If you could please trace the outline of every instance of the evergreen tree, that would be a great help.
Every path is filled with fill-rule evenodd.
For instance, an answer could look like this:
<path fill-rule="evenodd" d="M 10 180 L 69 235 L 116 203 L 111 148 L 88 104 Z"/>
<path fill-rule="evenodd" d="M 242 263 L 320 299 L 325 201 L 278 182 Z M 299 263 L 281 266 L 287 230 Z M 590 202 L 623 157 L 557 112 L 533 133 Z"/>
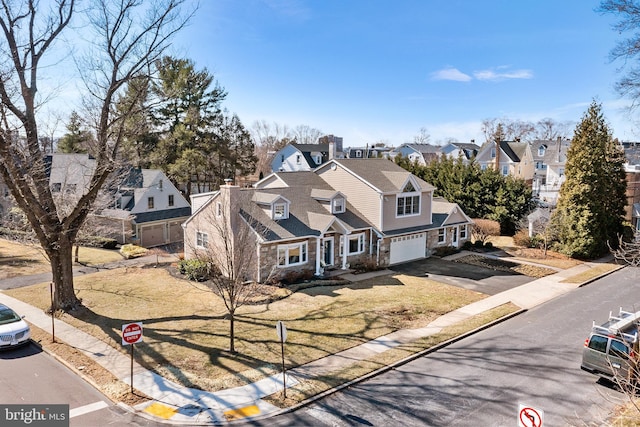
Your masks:
<path fill-rule="evenodd" d="M 90 132 L 84 128 L 82 121 L 79 115 L 76 111 L 72 111 L 69 120 L 69 122 L 66 126 L 68 132 L 61 138 L 57 145 L 57 151 L 61 153 L 87 153 L 89 148 L 89 144 L 92 139 L 92 136 Z"/>
<path fill-rule="evenodd" d="M 561 252 L 573 257 L 589 259 L 601 255 L 607 251 L 607 242 L 614 244 L 617 240 L 617 235 L 623 232 L 624 209 L 626 204 L 626 184 L 624 166 L 624 152 L 618 141 L 612 138 L 612 134 L 603 116 L 601 105 L 593 101 L 575 130 L 574 136 L 567 154 L 565 173 L 566 178 L 560 190 L 557 208 L 552 216 L 552 220 L 557 228 Z"/>

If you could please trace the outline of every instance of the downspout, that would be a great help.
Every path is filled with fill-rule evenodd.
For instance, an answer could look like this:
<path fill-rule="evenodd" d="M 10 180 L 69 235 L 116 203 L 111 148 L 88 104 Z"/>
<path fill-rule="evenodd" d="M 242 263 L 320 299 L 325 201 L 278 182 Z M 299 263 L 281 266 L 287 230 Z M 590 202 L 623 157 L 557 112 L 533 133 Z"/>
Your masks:
<path fill-rule="evenodd" d="M 376 233 L 377 238 L 378 238 L 376 242 L 376 265 L 379 266 L 380 264 L 380 251 L 381 241 L 383 240 L 383 236 L 376 230 L 372 228 L 371 230 L 375 233 Z"/>
<path fill-rule="evenodd" d="M 321 268 L 321 240 L 322 236 L 318 236 L 316 240 L 316 270 L 315 274 L 316 276 L 320 276 L 322 275 Z"/>

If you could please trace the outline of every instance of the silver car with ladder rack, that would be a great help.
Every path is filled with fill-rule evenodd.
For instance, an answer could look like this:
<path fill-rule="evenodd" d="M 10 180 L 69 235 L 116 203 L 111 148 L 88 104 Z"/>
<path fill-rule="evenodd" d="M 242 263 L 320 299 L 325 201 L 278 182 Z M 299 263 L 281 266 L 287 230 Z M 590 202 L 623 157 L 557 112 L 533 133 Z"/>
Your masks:
<path fill-rule="evenodd" d="M 596 375 L 617 381 L 635 385 L 638 380 L 637 364 L 638 354 L 638 323 L 640 319 L 640 312 L 632 312 L 624 311 L 620 308 L 618 315 L 614 316 L 610 313 L 608 321 L 601 325 L 596 325 L 594 320 L 589 337 L 585 340 L 582 358 L 581 368 Z"/>

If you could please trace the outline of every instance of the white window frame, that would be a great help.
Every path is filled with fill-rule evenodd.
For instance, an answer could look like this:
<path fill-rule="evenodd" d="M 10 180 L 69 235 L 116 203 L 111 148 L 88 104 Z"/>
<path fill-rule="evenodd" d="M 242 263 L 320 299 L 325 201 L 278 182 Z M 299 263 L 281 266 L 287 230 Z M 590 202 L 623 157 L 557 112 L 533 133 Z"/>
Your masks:
<path fill-rule="evenodd" d="M 168 195 L 168 205 L 169 207 L 173 207 L 175 203 L 175 196 L 173 194 L 169 194 L 171 195 Z"/>
<path fill-rule="evenodd" d="M 154 209 L 155 207 L 155 203 L 154 198 L 155 197 L 151 196 L 147 198 L 147 209 Z"/>
<path fill-rule="evenodd" d="M 461 225 L 459 230 L 460 238 L 461 239 L 466 239 L 467 237 L 467 224 L 463 225 Z"/>
<path fill-rule="evenodd" d="M 407 217 L 416 216 L 420 215 L 421 211 L 421 194 L 418 192 L 412 192 L 410 193 L 402 193 L 396 196 L 396 218 L 402 218 Z M 407 213 L 407 205 L 406 203 L 407 199 L 410 199 L 412 208 L 410 212 Z M 403 200 L 403 213 L 398 212 L 399 208 L 400 200 Z M 417 197 L 417 201 L 418 202 L 414 203 L 414 197 Z M 415 210 L 417 204 L 417 213 Z"/>
<path fill-rule="evenodd" d="M 272 213 L 272 219 L 275 220 L 287 219 L 289 216 L 288 208 L 287 203 L 280 202 L 282 203 L 275 203 L 273 204 Z M 280 215 L 279 212 L 279 208 L 282 208 L 282 212 Z"/>
<path fill-rule="evenodd" d="M 345 200 L 343 197 L 337 197 L 332 200 L 332 213 L 336 214 L 340 213 L 344 213 L 346 209 L 346 205 Z"/>
<path fill-rule="evenodd" d="M 218 217 L 222 216 L 222 204 L 221 202 L 217 202 L 216 205 L 216 216 Z"/>
<path fill-rule="evenodd" d="M 308 261 L 308 246 L 306 241 L 290 244 L 278 245 L 277 250 L 277 266 L 281 268 L 283 267 L 287 267 L 306 264 Z M 299 251 L 299 260 L 296 262 L 290 262 L 290 251 L 296 249 Z"/>
<path fill-rule="evenodd" d="M 296 156 L 296 164 L 300 165 L 301 163 L 301 156 L 302 155 L 298 154 Z"/>
<path fill-rule="evenodd" d="M 446 243 L 446 229 L 442 228 L 441 228 L 439 229 L 438 230 L 438 234 L 437 238 L 438 244 L 442 244 Z"/>
<path fill-rule="evenodd" d="M 502 173 L 503 176 L 507 176 L 509 171 L 509 166 L 507 165 L 503 165 L 501 169 Z"/>
<path fill-rule="evenodd" d="M 208 233 L 199 231 L 196 231 L 196 247 L 201 248 L 208 248 Z"/>
<path fill-rule="evenodd" d="M 544 156 L 546 150 L 546 146 L 542 145 L 538 148 L 538 156 Z"/>
<path fill-rule="evenodd" d="M 359 233 L 357 234 L 353 234 L 349 235 L 348 256 L 361 254 L 365 252 L 365 233 Z M 339 256 L 344 256 L 344 235 L 340 235 Z M 356 240 L 358 241 L 357 245 L 358 247 L 357 251 L 351 252 L 350 242 Z"/>

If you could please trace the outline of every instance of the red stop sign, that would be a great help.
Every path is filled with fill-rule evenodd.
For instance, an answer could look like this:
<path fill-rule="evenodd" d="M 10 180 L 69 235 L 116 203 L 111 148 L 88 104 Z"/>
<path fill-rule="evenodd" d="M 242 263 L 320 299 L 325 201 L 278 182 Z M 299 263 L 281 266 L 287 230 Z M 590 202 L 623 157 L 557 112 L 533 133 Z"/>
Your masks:
<path fill-rule="evenodd" d="M 142 342 L 143 334 L 142 322 L 137 322 L 133 323 L 127 324 L 122 325 L 122 345 L 127 345 Z"/>

